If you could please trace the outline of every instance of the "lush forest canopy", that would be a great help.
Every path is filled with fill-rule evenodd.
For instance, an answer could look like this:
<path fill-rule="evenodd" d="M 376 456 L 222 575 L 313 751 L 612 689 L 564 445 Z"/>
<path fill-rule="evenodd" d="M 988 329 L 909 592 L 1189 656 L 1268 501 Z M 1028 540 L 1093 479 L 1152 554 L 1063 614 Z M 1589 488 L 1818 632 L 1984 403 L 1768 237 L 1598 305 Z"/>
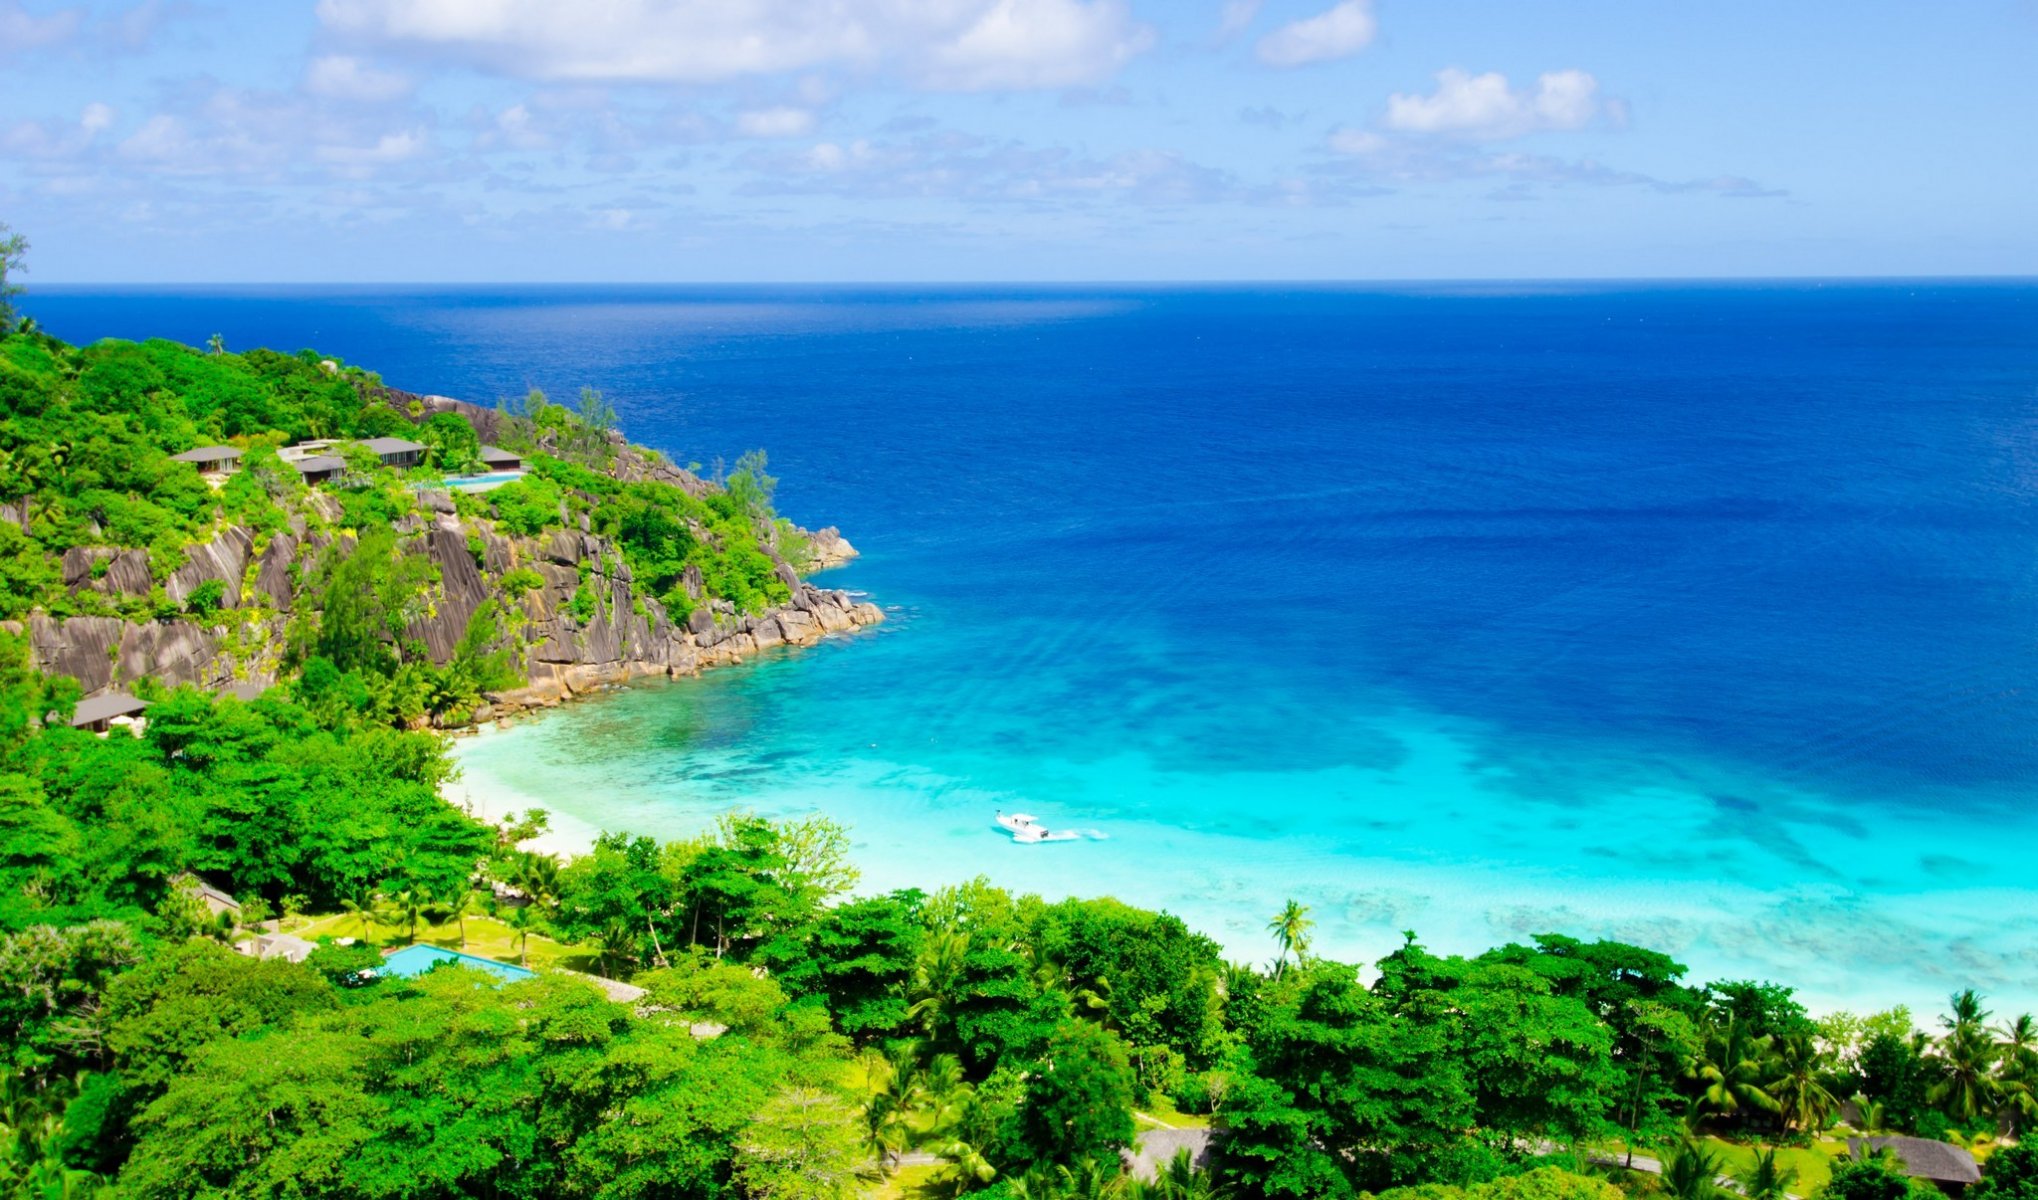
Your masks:
<path fill-rule="evenodd" d="M 491 579 L 498 602 L 443 665 L 404 643 L 404 614 L 433 584 L 390 528 L 419 503 L 408 479 L 357 457 L 323 521 L 351 535 L 307 573 L 308 609 L 289 615 L 291 675 L 255 700 L 161 689 L 139 736 L 68 728 L 77 684 L 33 671 L 22 639 L 0 636 L 0 1191 L 32 1197 L 542 1197 L 830 1200 L 914 1179 L 920 1195 L 1197 1200 L 1378 1195 L 1396 1200 L 1711 1200 L 1729 1194 L 1899 1200 L 1928 1191 L 1886 1157 L 1843 1163 L 1819 1147 L 1844 1113 L 1852 1128 L 1956 1139 L 1984 1151 L 2038 1118 L 2038 1021 L 1997 1016 L 1969 991 L 1928 1031 L 1903 1012 L 1815 1017 L 1775 982 L 1688 980 L 1684 966 L 1645 947 L 1548 934 L 1471 956 L 1433 954 L 1412 935 L 1368 968 L 1312 954 L 1308 909 L 1269 897 L 1271 963 L 1238 964 L 1177 918 L 1106 900 L 1014 896 L 984 881 L 932 891 L 859 892 L 845 832 L 822 817 L 778 823 L 735 814 L 699 838 L 663 843 L 617 831 L 568 863 L 524 848 L 544 814 L 486 826 L 439 798 L 451 768 L 442 737 L 396 724 L 484 685 L 509 665 L 498 656 L 528 569 Z M 273 450 L 288 439 L 414 432 L 365 374 L 306 356 L 111 342 L 79 348 L 20 331 L 0 338 L 0 500 L 19 506 L 0 526 L 0 614 L 218 615 L 219 593 L 168 600 L 159 580 L 224 523 L 275 533 L 317 510 Z M 614 538 L 663 603 L 685 612 L 694 568 L 711 596 L 750 608 L 775 601 L 769 478 L 759 457 L 703 496 L 607 471 L 613 414 L 592 394 L 571 411 L 532 397 L 509 414 L 532 475 L 464 506 L 518 536 L 587 525 Z M 158 586 L 138 599 L 65 589 L 52 560 L 74 546 L 145 550 Z M 407 979 L 382 968 L 381 949 L 420 941 L 466 946 L 470 932 L 543 969 L 517 981 L 453 964 Z M 1154 1124 L 1215 1129 L 1208 1166 L 1178 1159 L 1148 1183 L 1126 1180 L 1120 1155 Z M 2038 1200 L 2038 1153 L 2002 1141 L 1974 1200 Z M 215 491 L 171 453 L 223 440 L 246 448 L 246 467 Z M 470 465 L 479 443 L 427 421 L 431 476 Z M 318 945 L 301 963 L 234 952 L 281 929 Z M 1622 1169 L 1637 1150 L 1661 1160 L 1660 1175 Z"/>

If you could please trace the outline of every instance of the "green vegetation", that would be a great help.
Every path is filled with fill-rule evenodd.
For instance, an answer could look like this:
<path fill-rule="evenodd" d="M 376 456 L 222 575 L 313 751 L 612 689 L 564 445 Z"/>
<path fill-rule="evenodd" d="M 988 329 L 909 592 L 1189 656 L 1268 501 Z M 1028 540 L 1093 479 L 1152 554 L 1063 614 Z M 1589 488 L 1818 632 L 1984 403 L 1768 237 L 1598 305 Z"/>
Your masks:
<path fill-rule="evenodd" d="M 591 390 L 572 411 L 533 393 L 501 414 L 501 440 L 523 453 L 530 474 L 491 492 L 450 497 L 484 584 L 503 601 L 428 647 L 422 629 L 444 605 L 447 583 L 416 535 L 432 519 L 419 490 L 479 466 L 479 438 L 466 417 L 438 412 L 414 426 L 374 376 L 306 350 L 296 354 L 112 341 L 77 348 L 24 327 L 0 341 L 0 618 L 109 616 L 139 623 L 186 619 L 203 624 L 246 653 L 233 670 L 303 678 L 302 702 L 397 725 L 460 717 L 482 703 L 482 693 L 521 681 L 528 596 L 546 583 L 534 567 L 549 536 L 588 529 L 611 542 L 636 583 L 629 611 L 682 624 L 704 605 L 755 614 L 792 597 L 777 547 L 799 541 L 772 512 L 762 453 L 747 455 L 724 489 L 645 473 L 653 457 L 618 440 L 613 409 Z M 253 563 L 242 579 L 177 577 L 199 548 L 238 526 L 259 551 L 288 537 L 289 602 L 256 588 Z M 332 439 L 346 466 L 337 480 L 312 487 L 277 450 L 307 439 Z M 402 473 L 348 439 L 403 435 L 427 446 L 425 465 Z M 604 581 L 586 578 L 573 594 L 550 599 L 581 625 L 615 615 Z M 209 480 L 173 454 L 216 443 L 239 450 L 238 470 Z M 66 584 L 65 553 L 84 554 L 88 574 Z M 489 535 L 512 539 L 507 562 L 488 556 Z M 0 242 L 0 258 L 18 270 L 18 238 Z"/>

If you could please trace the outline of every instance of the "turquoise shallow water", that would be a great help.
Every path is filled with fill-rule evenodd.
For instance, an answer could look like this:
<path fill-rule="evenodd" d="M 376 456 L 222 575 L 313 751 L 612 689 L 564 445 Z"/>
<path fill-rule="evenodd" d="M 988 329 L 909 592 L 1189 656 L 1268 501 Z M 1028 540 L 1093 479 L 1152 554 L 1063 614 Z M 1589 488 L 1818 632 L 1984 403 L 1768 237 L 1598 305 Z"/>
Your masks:
<path fill-rule="evenodd" d="M 1991 866 L 1987 835 L 1934 814 L 1865 816 L 1847 801 L 1676 765 L 1597 761 L 1585 745 L 1492 758 L 1490 732 L 1401 708 L 1380 708 L 1346 736 L 1369 747 L 1369 761 L 1217 770 L 1151 753 L 1113 724 L 1048 753 L 1021 729 L 973 729 L 973 713 L 1051 714 L 1057 697 L 1023 675 L 976 675 L 937 664 L 940 618 L 904 609 L 884 629 L 689 680 L 642 684 L 457 743 L 464 779 L 452 793 L 490 816 L 536 804 L 555 813 L 552 846 L 571 851 L 605 828 L 670 837 L 695 834 L 732 807 L 777 817 L 824 811 L 850 825 L 866 889 L 937 886 L 978 876 L 1047 895 L 1106 894 L 1173 911 L 1219 939 L 1235 959 L 1271 958 L 1266 919 L 1290 895 L 1313 907 L 1319 953 L 1370 961 L 1412 928 L 1431 946 L 1465 951 L 1547 930 L 1624 938 L 1673 952 L 1705 978 L 1752 977 L 1790 981 L 1819 1008 L 1908 1005 L 1933 1012 L 1950 988 L 1976 982 L 2010 1005 L 2033 998 L 2038 920 L 2021 866 Z M 1080 842 L 1014 845 L 991 822 L 1000 808 L 1091 834 Z M 2020 843 L 2030 828 L 2019 823 L 2001 831 Z"/>
<path fill-rule="evenodd" d="M 1051 894 L 1107 892 L 1176 911 L 1249 960 L 1272 956 L 1263 924 L 1289 895 L 1315 907 L 1323 952 L 1368 961 L 1413 929 L 1435 947 L 1468 951 L 1544 929 L 1625 937 L 1679 954 L 1701 979 L 1755 975 L 1796 985 L 1818 1005 L 1938 1007 L 1954 987 L 1982 987 L 2000 1012 L 2038 1006 L 2038 284 L 1905 281 L 1834 284 L 1464 284 L 1386 288 L 727 288 L 38 290 L 34 312 L 54 332 L 319 347 L 413 389 L 473 398 L 602 387 L 633 435 L 686 463 L 768 447 L 788 516 L 841 525 L 866 558 L 833 578 L 895 610 L 883 631 L 692 681 L 636 689 L 460 743 L 468 791 L 491 805 L 553 809 L 567 843 L 599 827 L 670 836 L 699 830 L 726 808 L 835 814 L 853 826 L 867 886 L 936 885 L 977 874 Z M 1104 835 L 1078 843 L 1015 847 L 991 826 L 1001 806 Z"/>

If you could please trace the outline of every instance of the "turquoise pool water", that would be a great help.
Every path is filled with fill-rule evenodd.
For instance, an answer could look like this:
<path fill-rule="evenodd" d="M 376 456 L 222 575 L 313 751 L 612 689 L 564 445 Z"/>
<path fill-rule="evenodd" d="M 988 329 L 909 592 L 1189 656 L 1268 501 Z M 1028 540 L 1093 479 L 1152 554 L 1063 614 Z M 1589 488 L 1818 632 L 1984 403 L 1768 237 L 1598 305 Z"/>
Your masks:
<path fill-rule="evenodd" d="M 455 950 L 423 944 L 413 944 L 386 956 L 381 967 L 385 972 L 404 978 L 414 978 L 440 965 L 462 966 L 483 971 L 510 982 L 514 982 L 535 977 L 535 972 L 522 967 L 468 954 Z"/>
<path fill-rule="evenodd" d="M 498 472 L 472 476 L 452 477 L 444 480 L 444 486 L 461 490 L 486 490 L 522 478 L 525 472 Z"/>

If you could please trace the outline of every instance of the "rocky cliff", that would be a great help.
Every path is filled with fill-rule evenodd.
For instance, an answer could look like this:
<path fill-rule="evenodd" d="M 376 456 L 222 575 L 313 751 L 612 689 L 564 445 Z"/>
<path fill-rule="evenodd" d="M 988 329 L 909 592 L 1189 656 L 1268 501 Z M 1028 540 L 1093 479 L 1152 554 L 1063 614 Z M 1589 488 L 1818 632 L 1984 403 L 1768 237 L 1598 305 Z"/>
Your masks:
<path fill-rule="evenodd" d="M 776 527 L 767 547 L 791 601 L 763 613 L 742 614 L 726 601 L 705 598 L 697 571 L 684 581 L 695 603 L 684 623 L 673 621 L 657 599 L 638 590 L 620 547 L 581 526 L 533 537 L 510 536 L 486 518 L 459 516 L 450 493 L 426 491 L 418 512 L 396 525 L 402 551 L 430 558 L 438 576 L 424 611 L 405 631 L 439 665 L 451 660 L 477 608 L 493 597 L 515 606 L 503 642 L 521 658 L 526 687 L 488 695 L 485 706 L 466 716 L 478 721 L 526 707 L 552 705 L 575 693 L 637 677 L 691 674 L 778 646 L 797 646 L 883 620 L 878 607 L 808 583 L 782 554 Z M 218 614 L 142 621 L 110 616 L 51 617 L 40 613 L 0 628 L 26 637 L 37 668 L 78 679 L 87 695 L 131 686 L 143 677 L 217 690 L 270 685 L 280 677 L 288 623 L 307 603 L 297 592 L 335 542 L 350 540 L 334 497 L 312 491 L 287 531 L 263 534 L 232 525 L 187 550 L 175 566 L 153 566 L 147 550 L 73 547 L 60 563 L 66 589 L 115 597 L 148 597 L 157 586 L 172 605 L 181 605 L 208 580 L 220 583 Z M 612 474 L 627 481 L 654 480 L 701 497 L 712 485 L 613 434 Z M 468 419 L 484 442 L 499 436 L 499 413 L 463 401 L 386 391 L 390 406 L 415 421 L 449 411 Z M 846 563 L 858 553 L 836 529 L 792 531 L 804 545 L 803 569 L 810 572 Z M 500 586 L 504 576 L 520 567 L 536 573 L 543 583 L 510 602 Z"/>
<path fill-rule="evenodd" d="M 439 664 L 450 660 L 476 609 L 499 592 L 503 574 L 528 567 L 544 581 L 516 601 L 521 616 L 509 636 L 523 658 L 527 687 L 491 695 L 476 721 L 525 707 L 549 705 L 578 692 L 648 675 L 682 675 L 741 660 L 770 647 L 804 644 L 883 620 L 878 607 L 805 582 L 787 563 L 777 569 L 792 593 L 790 602 L 760 614 L 741 614 L 725 601 L 703 602 L 683 625 L 672 622 L 656 598 L 639 594 L 621 551 L 605 538 L 565 529 L 530 538 L 505 536 L 486 520 L 462 520 L 444 493 L 425 493 L 427 511 L 399 526 L 405 551 L 431 558 L 440 577 L 428 611 L 406 630 Z M 163 586 L 178 601 L 207 579 L 221 581 L 223 613 L 215 620 L 181 619 L 139 622 L 110 617 L 53 618 L 42 615 L 3 627 L 27 636 L 33 661 L 42 671 L 76 677 L 88 695 L 129 685 L 144 677 L 218 690 L 277 680 L 285 630 L 299 580 L 338 535 L 311 530 L 301 521 L 262 542 L 235 526 L 193 550 Z M 151 585 L 146 554 L 139 551 L 77 550 L 65 557 L 66 582 L 73 588 L 146 595 Z M 569 608 L 584 579 L 597 602 L 584 620 Z M 698 578 L 688 588 L 699 596 Z"/>

